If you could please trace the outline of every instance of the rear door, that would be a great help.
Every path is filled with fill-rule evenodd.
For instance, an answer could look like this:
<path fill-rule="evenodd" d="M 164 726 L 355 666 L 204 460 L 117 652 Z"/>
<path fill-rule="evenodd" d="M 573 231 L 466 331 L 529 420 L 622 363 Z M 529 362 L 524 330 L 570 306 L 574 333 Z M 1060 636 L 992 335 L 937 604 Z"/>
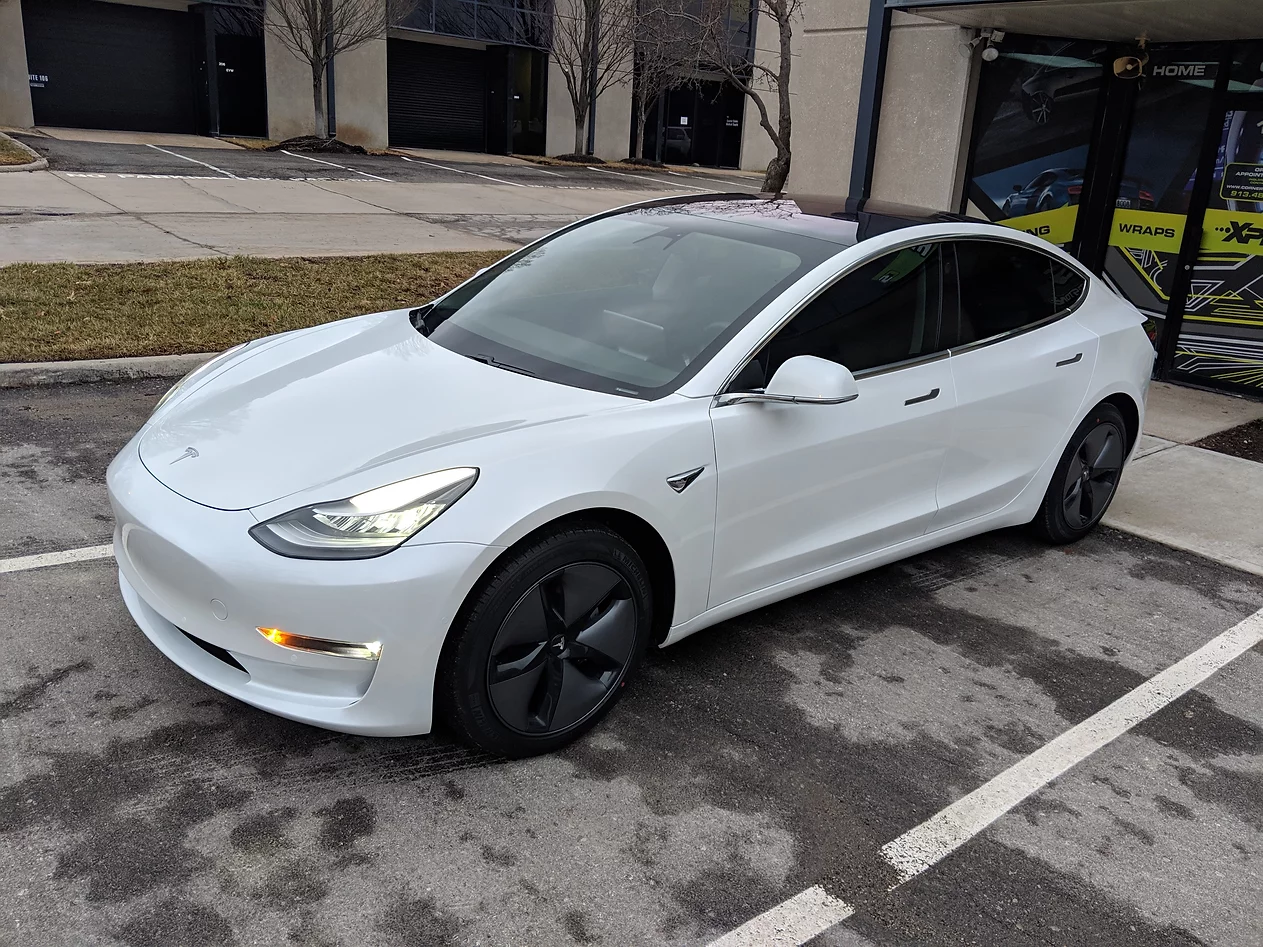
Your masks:
<path fill-rule="evenodd" d="M 1052 452 L 1061 450 L 1089 386 L 1100 340 L 1072 316 L 1087 291 L 1087 281 L 1078 271 L 1049 254 L 1001 240 L 958 240 L 947 283 L 957 287 L 957 303 L 944 303 L 955 314 L 949 360 L 956 394 L 951 440 L 938 486 L 938 510 L 933 529 L 948 527 L 1002 509 L 1019 495 Z"/>

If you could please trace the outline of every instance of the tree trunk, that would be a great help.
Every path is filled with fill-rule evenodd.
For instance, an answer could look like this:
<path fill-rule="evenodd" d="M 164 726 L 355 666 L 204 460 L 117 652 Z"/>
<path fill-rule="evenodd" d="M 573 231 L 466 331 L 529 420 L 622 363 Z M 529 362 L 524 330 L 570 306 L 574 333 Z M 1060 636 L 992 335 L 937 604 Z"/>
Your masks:
<path fill-rule="evenodd" d="M 324 138 L 328 136 L 328 124 L 326 112 L 326 102 L 324 92 L 324 69 L 313 64 L 312 73 L 315 135 L 319 138 Z"/>
<path fill-rule="evenodd" d="M 763 192 L 774 193 L 783 192 L 790 168 L 791 159 L 790 150 L 782 145 L 778 147 L 777 155 L 769 162 L 762 188 Z"/>
<path fill-rule="evenodd" d="M 575 129 L 574 148 L 572 154 L 581 155 L 584 153 L 585 144 L 584 135 L 586 122 L 585 121 L 586 115 L 577 108 L 575 110 Z"/>
<path fill-rule="evenodd" d="M 633 128 L 632 148 L 630 157 L 635 160 L 642 157 L 644 131 L 647 111 L 645 104 L 645 99 L 643 95 L 638 95 L 634 104 L 634 112 L 635 122 Z"/>

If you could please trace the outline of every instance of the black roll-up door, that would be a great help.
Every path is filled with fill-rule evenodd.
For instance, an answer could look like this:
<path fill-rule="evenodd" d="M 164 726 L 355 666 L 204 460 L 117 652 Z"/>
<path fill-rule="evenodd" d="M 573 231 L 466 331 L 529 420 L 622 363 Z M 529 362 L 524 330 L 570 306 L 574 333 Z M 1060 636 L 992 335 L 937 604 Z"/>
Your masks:
<path fill-rule="evenodd" d="M 388 41 L 388 114 L 390 143 L 396 145 L 482 152 L 486 146 L 486 52 L 479 50 L 394 39 Z"/>
<path fill-rule="evenodd" d="M 23 0 L 22 9 L 29 72 L 33 75 L 31 94 L 36 125 L 170 132 L 196 132 L 197 114 L 194 92 L 193 19 L 188 13 L 88 0 Z"/>

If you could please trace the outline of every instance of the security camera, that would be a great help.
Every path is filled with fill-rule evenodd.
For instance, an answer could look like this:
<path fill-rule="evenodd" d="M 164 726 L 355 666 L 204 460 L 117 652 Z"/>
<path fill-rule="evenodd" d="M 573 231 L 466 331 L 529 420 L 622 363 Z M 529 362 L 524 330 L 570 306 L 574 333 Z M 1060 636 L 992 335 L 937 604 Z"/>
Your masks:
<path fill-rule="evenodd" d="M 1136 79 L 1142 77 L 1144 67 L 1148 61 L 1148 54 L 1142 52 L 1141 56 L 1123 56 L 1115 59 L 1113 65 L 1113 71 L 1116 76 L 1123 79 Z"/>
<path fill-rule="evenodd" d="M 999 51 L 993 46 L 989 45 L 985 48 L 984 48 L 981 54 L 982 59 L 987 62 L 993 62 L 999 58 Z"/>

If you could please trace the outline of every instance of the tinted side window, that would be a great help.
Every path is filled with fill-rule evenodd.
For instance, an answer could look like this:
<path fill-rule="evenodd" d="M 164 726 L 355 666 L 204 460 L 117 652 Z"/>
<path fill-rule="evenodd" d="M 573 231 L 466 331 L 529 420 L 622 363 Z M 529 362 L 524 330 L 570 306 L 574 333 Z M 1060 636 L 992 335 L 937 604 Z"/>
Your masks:
<path fill-rule="evenodd" d="M 1051 260 L 1052 271 L 1054 311 L 1061 311 L 1074 306 L 1082 297 L 1086 291 L 1087 285 L 1085 278 L 1066 264 Z"/>
<path fill-rule="evenodd" d="M 960 316 L 959 345 L 1015 330 L 1050 317 L 1054 313 L 1052 259 L 1043 254 L 997 241 L 959 241 L 956 245 L 959 282 Z"/>
<path fill-rule="evenodd" d="M 766 346 L 756 359 L 765 382 L 788 357 L 811 355 L 835 361 L 856 373 L 938 351 L 941 290 L 941 244 L 928 244 L 896 251 L 872 261 L 836 282 L 793 318 Z M 763 383 L 743 373 L 740 380 L 757 388 Z"/>

